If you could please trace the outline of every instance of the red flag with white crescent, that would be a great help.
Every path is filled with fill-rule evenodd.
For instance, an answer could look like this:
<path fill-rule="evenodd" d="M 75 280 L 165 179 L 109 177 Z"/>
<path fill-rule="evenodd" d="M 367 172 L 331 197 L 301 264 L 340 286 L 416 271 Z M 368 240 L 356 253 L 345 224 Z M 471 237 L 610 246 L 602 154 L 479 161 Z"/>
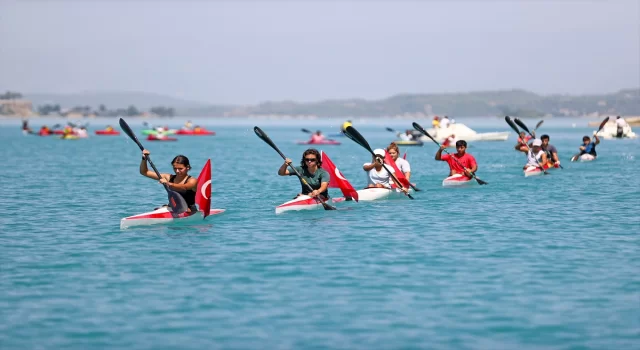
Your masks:
<path fill-rule="evenodd" d="M 352 198 L 356 201 L 358 201 L 358 193 L 325 153 L 321 151 L 322 168 L 328 172 L 331 176 L 328 188 L 339 188 L 342 192 L 344 196 L 348 198 Z"/>
<path fill-rule="evenodd" d="M 195 196 L 195 201 L 201 211 L 203 211 L 204 217 L 208 216 L 210 212 L 211 198 L 211 163 L 210 159 L 208 159 L 199 176 L 198 175 L 196 198 Z"/>
<path fill-rule="evenodd" d="M 406 188 L 410 188 L 410 184 L 404 173 L 400 171 L 395 162 L 391 157 L 388 152 L 385 152 L 385 163 L 393 167 L 395 176 L 402 185 Z"/>

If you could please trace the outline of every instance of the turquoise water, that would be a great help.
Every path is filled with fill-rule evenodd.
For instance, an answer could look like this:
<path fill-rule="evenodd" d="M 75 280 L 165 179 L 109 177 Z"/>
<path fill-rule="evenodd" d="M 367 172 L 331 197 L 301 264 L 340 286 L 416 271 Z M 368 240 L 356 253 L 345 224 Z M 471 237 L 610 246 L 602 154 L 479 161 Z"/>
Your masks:
<path fill-rule="evenodd" d="M 315 211 L 274 214 L 275 206 L 290 199 L 300 189 L 296 179 L 275 175 L 283 159 L 253 133 L 252 125 L 260 125 L 287 156 L 297 160 L 305 148 L 293 143 L 308 138 L 299 127 L 320 128 L 310 122 L 245 121 L 237 124 L 212 125 L 217 137 L 183 137 L 176 143 L 144 143 L 160 171 L 170 172 L 170 160 L 180 152 L 190 157 L 196 175 L 208 157 L 213 162 L 213 207 L 228 210 L 194 226 L 161 226 L 119 230 L 120 218 L 150 210 L 167 200 L 162 186 L 138 174 L 140 151 L 126 136 L 70 141 L 22 135 L 17 123 L 0 125 L 4 181 L 0 219 L 0 349 L 218 349 L 395 349 L 424 348 L 451 349 L 627 349 L 640 348 L 640 221 L 638 216 L 640 140 L 603 140 L 598 149 L 599 159 L 591 163 L 569 163 L 583 135 L 592 133 L 583 119 L 576 129 L 566 122 L 548 121 L 539 131 L 549 133 L 566 167 L 545 177 L 524 178 L 521 170 L 525 156 L 513 151 L 514 135 L 506 142 L 473 143 L 469 150 L 479 162 L 479 175 L 489 186 L 447 190 L 440 185 L 448 171 L 445 163 L 433 161 L 436 145 L 406 148 L 413 170 L 413 179 L 422 190 L 414 199 L 339 204 L 339 211 Z M 371 158 L 364 149 L 344 137 L 342 145 L 322 147 L 357 189 L 366 184 L 362 164 Z M 392 121 L 355 125 L 374 147 L 382 147 L 394 138 L 383 126 L 405 129 L 411 121 Z M 484 126 L 478 121 L 466 122 L 477 131 L 509 131 L 505 123 Z M 135 131 L 143 129 L 138 122 L 130 122 Z"/>

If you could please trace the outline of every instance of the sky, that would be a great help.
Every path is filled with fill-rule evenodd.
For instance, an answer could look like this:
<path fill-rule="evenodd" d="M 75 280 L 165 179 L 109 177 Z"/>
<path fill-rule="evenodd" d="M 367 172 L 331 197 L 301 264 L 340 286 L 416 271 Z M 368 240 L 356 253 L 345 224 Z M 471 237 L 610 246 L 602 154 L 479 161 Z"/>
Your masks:
<path fill-rule="evenodd" d="M 131 1 L 0 0 L 0 91 L 9 90 L 27 93 L 73 93 L 85 91 L 135 91 L 156 93 L 215 104 L 251 104 L 271 100 L 315 101 L 338 98 L 380 99 L 401 93 L 438 93 L 521 88 L 538 93 L 595 94 L 640 87 L 640 0 L 582 1 L 523 0 L 519 1 L 339 1 L 335 0 L 319 1 L 191 1 L 185 0 Z"/>

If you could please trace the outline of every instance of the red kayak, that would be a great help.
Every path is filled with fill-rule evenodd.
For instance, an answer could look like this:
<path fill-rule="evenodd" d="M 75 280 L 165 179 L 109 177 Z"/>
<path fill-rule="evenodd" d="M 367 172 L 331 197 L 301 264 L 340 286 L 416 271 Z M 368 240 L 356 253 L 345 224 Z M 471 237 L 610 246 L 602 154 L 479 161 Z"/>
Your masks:
<path fill-rule="evenodd" d="M 95 133 L 97 135 L 120 135 L 120 132 L 116 130 L 96 130 Z"/>
<path fill-rule="evenodd" d="M 298 141 L 297 144 L 302 145 L 340 145 L 341 143 L 337 141 L 333 140 L 325 140 L 321 141 L 314 142 L 310 141 Z"/>
<path fill-rule="evenodd" d="M 196 131 L 192 130 L 188 130 L 180 129 L 175 132 L 176 135 L 181 135 L 200 136 L 211 136 L 215 135 L 215 131 L 203 130 Z"/>
<path fill-rule="evenodd" d="M 171 137 L 159 137 L 155 135 L 148 135 L 146 139 L 146 140 L 151 141 L 177 141 L 177 138 Z"/>

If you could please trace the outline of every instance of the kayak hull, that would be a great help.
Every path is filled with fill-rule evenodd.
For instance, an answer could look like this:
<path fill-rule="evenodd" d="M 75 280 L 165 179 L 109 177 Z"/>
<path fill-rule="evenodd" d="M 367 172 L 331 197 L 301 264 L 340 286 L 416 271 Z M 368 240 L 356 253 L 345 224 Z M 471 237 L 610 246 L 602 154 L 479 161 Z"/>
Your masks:
<path fill-rule="evenodd" d="M 299 145 L 338 145 L 342 144 L 338 141 L 332 140 L 327 140 L 319 142 L 303 141 L 297 141 L 296 143 Z"/>
<path fill-rule="evenodd" d="M 317 200 L 313 198 L 306 195 L 300 195 L 294 199 L 286 202 L 280 205 L 275 208 L 275 213 L 279 214 L 290 211 L 313 210 L 324 209 L 323 205 Z"/>
<path fill-rule="evenodd" d="M 141 133 L 144 135 L 157 135 L 159 132 L 157 130 L 150 129 L 146 129 L 141 131 Z M 177 130 L 173 129 L 169 129 L 171 130 L 163 131 L 162 134 L 170 135 L 168 134 L 175 134 Z"/>
<path fill-rule="evenodd" d="M 583 154 L 577 157 L 572 158 L 571 161 L 588 162 L 593 161 L 597 158 L 596 157 L 590 154 Z"/>
<path fill-rule="evenodd" d="M 148 141 L 177 141 L 177 138 L 171 137 L 160 137 L 152 135 L 148 135 L 146 139 Z"/>
<path fill-rule="evenodd" d="M 139 226 L 145 226 L 161 224 L 175 224 L 179 223 L 181 224 L 203 222 L 203 212 L 201 211 L 195 214 L 187 216 L 186 213 L 180 214 L 175 219 L 170 207 L 162 207 L 153 211 L 131 216 L 121 219 L 120 228 L 123 229 Z M 225 209 L 210 209 L 210 215 L 214 215 L 223 213 Z"/>
<path fill-rule="evenodd" d="M 525 168 L 523 172 L 524 172 L 524 176 L 527 177 L 543 175 L 545 173 L 544 172 L 540 167 L 528 166 L 530 167 Z"/>
<path fill-rule="evenodd" d="M 380 188 L 365 188 L 367 189 L 358 190 L 358 201 L 372 201 L 384 199 L 396 199 L 409 198 L 401 191 L 396 189 Z M 410 188 L 409 193 L 411 193 L 414 191 Z"/>
<path fill-rule="evenodd" d="M 470 179 L 465 176 L 461 174 L 455 174 L 448 177 L 443 180 L 442 185 L 444 187 L 464 187 L 471 186 L 477 184 L 477 180 L 476 182 L 473 178 Z"/>
<path fill-rule="evenodd" d="M 108 136 L 116 135 L 120 135 L 120 132 L 116 130 L 96 130 L 95 133 L 97 135 L 110 135 Z"/>
<path fill-rule="evenodd" d="M 422 146 L 425 144 L 421 141 L 413 141 L 399 140 L 395 140 L 397 141 L 393 141 L 396 145 L 401 146 Z"/>
<path fill-rule="evenodd" d="M 186 130 L 180 129 L 175 132 L 176 135 L 195 136 L 212 136 L 216 134 L 214 131 L 204 130 L 203 130 L 196 132 L 192 130 Z"/>

